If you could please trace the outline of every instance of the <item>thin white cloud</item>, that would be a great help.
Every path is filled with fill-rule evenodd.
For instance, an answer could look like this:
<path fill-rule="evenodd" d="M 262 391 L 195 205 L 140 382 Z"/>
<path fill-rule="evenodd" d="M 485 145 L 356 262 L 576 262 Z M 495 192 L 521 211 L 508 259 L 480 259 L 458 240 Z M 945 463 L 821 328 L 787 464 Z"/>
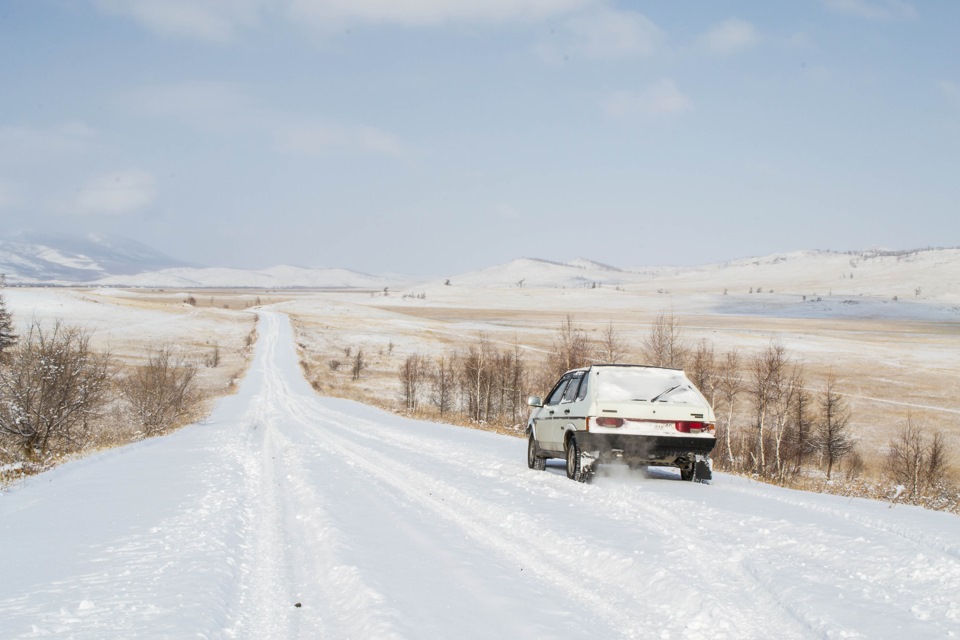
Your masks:
<path fill-rule="evenodd" d="M 316 155 L 333 152 L 352 151 L 398 156 L 404 154 L 404 146 L 398 137 L 391 133 L 370 125 L 341 123 L 319 116 L 284 112 L 259 103 L 238 85 L 214 82 L 192 82 L 188 83 L 145 87 L 121 97 L 120 102 L 138 113 L 175 120 L 203 132 L 219 135 L 241 135 L 265 138 L 274 148 L 282 152 L 303 155 Z"/>
<path fill-rule="evenodd" d="M 156 185 L 153 175 L 148 172 L 137 169 L 129 169 L 101 175 L 89 180 L 78 192 L 69 210 L 73 213 L 84 215 L 125 215 L 142 209 L 152 203 L 156 196 Z"/>
<path fill-rule="evenodd" d="M 627 117 L 636 115 L 650 117 L 667 116 L 692 111 L 694 107 L 693 102 L 678 89 L 674 81 L 669 78 L 665 78 L 640 91 L 633 92 L 625 91 L 613 93 L 601 102 L 601 108 L 608 115 L 615 117 Z"/>
<path fill-rule="evenodd" d="M 362 126 L 355 130 L 357 143 L 360 148 L 366 151 L 373 152 L 385 155 L 393 155 L 398 156 L 406 153 L 406 149 L 398 137 L 386 131 L 381 130 L 374 127 Z"/>
<path fill-rule="evenodd" d="M 121 104 L 139 113 L 177 120 L 202 130 L 232 133 L 247 126 L 256 109 L 254 102 L 240 86 L 231 83 L 195 81 L 175 84 L 146 86 L 120 97 Z"/>
<path fill-rule="evenodd" d="M 32 157 L 46 158 L 81 153 L 91 150 L 97 144 L 98 132 L 88 125 L 78 122 L 66 122 L 49 127 L 17 126 L 0 126 L 0 155 L 21 160 Z"/>
<path fill-rule="evenodd" d="M 654 54 L 662 45 L 665 39 L 665 33 L 645 16 L 637 12 L 604 9 L 577 15 L 567 20 L 564 25 L 563 34 L 567 41 L 560 44 L 544 43 L 538 46 L 537 51 L 545 59 L 552 61 L 560 60 L 567 53 L 581 55 L 589 59 L 604 60 L 632 57 L 648 57 Z"/>
<path fill-rule="evenodd" d="M 221 43 L 233 40 L 240 29 L 249 27 L 257 23 L 262 12 L 282 4 L 276 0 L 96 0 L 96 4 L 104 13 L 128 17 L 161 34 Z"/>
<path fill-rule="evenodd" d="M 822 0 L 825 7 L 833 12 L 873 21 L 899 21 L 916 19 L 918 15 L 916 8 L 912 5 L 902 0 Z"/>
<path fill-rule="evenodd" d="M 700 41 L 703 48 L 712 54 L 723 55 L 731 55 L 752 47 L 759 43 L 760 37 L 756 27 L 751 23 L 742 19 L 732 18 L 723 21 L 710 28 Z"/>
<path fill-rule="evenodd" d="M 322 30 L 336 29 L 348 24 L 379 23 L 396 24 L 408 26 L 434 26 L 446 23 L 477 23 L 533 22 L 565 14 L 591 4 L 596 0 L 356 0 L 290 0 L 286 13 L 298 22 L 304 22 Z"/>
<path fill-rule="evenodd" d="M 351 126 L 335 123 L 326 123 L 305 121 L 297 124 L 278 123 L 271 131 L 275 146 L 283 152 L 304 155 L 319 155 L 339 151 L 354 151 L 367 152 L 383 155 L 399 156 L 404 154 L 404 146 L 398 138 L 388 132 L 370 126 Z"/>
<path fill-rule="evenodd" d="M 265 17 L 280 17 L 322 32 L 331 32 L 353 24 L 394 24 L 408 26 L 433 26 L 449 23 L 477 23 L 532 22 L 566 14 L 597 2 L 597 0 L 285 0 L 95 0 L 96 5 L 102 12 L 131 19 L 160 34 L 217 43 L 231 42 L 244 30 L 256 26 Z"/>
<path fill-rule="evenodd" d="M 941 80 L 936 84 L 950 103 L 954 106 L 960 108 L 960 85 L 948 80 Z"/>

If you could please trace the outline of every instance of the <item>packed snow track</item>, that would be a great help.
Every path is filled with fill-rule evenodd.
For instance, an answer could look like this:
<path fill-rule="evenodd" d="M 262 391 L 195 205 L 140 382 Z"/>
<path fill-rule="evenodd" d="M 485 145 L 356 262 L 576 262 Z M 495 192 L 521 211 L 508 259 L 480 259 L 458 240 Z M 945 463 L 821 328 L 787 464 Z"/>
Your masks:
<path fill-rule="evenodd" d="M 567 481 L 560 466 L 534 471 L 525 468 L 525 441 L 484 432 L 405 419 L 351 402 L 317 397 L 300 373 L 288 318 L 262 311 L 255 360 L 237 394 L 221 402 L 209 420 L 171 435 L 70 463 L 0 494 L 0 638 L 458 638 L 943 638 L 960 635 L 960 521 L 955 516 L 888 504 L 788 491 L 718 474 L 711 487 L 683 482 L 670 470 L 651 477 L 610 466 L 587 485 Z"/>

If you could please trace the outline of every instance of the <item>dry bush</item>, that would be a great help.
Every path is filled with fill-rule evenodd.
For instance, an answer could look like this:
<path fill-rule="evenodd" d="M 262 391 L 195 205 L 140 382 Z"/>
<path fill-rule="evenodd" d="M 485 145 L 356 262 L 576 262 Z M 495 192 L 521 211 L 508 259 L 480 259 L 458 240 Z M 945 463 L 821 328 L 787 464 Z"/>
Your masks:
<path fill-rule="evenodd" d="M 919 503 L 950 492 L 954 484 L 950 470 L 950 465 L 942 434 L 937 432 L 928 436 L 926 428 L 920 424 L 916 424 L 909 415 L 896 437 L 889 443 L 887 458 L 887 474 L 893 482 L 904 487 L 910 500 Z"/>
<path fill-rule="evenodd" d="M 195 383 L 197 368 L 195 364 L 188 361 L 170 346 L 163 346 L 150 355 L 146 364 L 132 369 L 125 377 L 123 395 L 130 411 L 146 435 L 157 435 L 186 422 L 194 413 L 198 398 L 197 388 Z"/>
<path fill-rule="evenodd" d="M 87 441 L 90 431 L 109 399 L 111 373 L 109 354 L 94 351 L 90 346 L 89 334 L 81 329 L 55 323 L 52 329 L 44 330 L 38 322 L 34 322 L 9 356 L 9 361 L 0 370 L 0 436 L 4 441 L 4 448 L 29 461 L 42 461 L 79 450 Z"/>

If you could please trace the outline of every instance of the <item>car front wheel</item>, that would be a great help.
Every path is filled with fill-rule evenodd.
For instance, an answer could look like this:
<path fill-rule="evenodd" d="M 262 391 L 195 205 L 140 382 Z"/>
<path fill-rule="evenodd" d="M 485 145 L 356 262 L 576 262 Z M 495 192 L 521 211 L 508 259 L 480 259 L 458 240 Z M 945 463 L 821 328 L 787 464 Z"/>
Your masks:
<path fill-rule="evenodd" d="M 545 459 L 537 455 L 538 451 L 538 448 L 535 437 L 532 431 L 531 432 L 528 439 L 528 449 L 527 456 L 528 468 L 536 470 L 541 470 L 545 469 Z"/>

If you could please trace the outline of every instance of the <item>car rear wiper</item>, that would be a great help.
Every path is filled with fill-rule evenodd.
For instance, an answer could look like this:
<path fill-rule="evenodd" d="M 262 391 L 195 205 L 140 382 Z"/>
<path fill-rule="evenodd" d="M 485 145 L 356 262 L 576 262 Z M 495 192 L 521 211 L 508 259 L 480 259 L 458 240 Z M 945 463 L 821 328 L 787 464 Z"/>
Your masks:
<path fill-rule="evenodd" d="M 662 392 L 650 400 L 650 402 L 654 402 L 663 396 L 681 387 L 683 384 L 678 384 Z"/>

